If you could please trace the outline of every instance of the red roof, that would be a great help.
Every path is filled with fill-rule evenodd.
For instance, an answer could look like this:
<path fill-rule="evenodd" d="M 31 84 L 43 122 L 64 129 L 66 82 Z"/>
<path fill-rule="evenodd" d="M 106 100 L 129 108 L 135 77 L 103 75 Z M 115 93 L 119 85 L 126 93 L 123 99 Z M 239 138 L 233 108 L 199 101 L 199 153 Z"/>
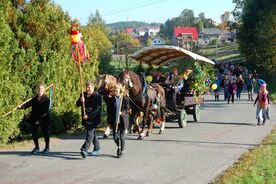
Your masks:
<path fill-rule="evenodd" d="M 134 31 L 134 28 L 127 28 L 125 29 L 127 33 L 130 33 Z"/>
<path fill-rule="evenodd" d="M 196 28 L 194 27 L 175 27 L 174 30 L 174 36 L 177 36 L 175 37 L 179 36 L 179 35 L 184 33 L 185 34 L 192 34 L 193 40 L 198 40 L 198 33 Z"/>

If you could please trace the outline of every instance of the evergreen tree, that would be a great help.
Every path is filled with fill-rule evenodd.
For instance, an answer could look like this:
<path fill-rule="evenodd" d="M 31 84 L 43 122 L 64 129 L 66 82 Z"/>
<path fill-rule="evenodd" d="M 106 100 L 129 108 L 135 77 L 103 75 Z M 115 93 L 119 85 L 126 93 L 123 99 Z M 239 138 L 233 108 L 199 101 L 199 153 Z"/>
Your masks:
<path fill-rule="evenodd" d="M 238 35 L 240 46 L 241 51 L 246 57 L 249 66 L 253 68 L 257 68 L 265 73 L 269 73 L 276 72 L 276 46 L 275 48 L 276 38 L 276 2 L 273 0 L 260 1 L 258 0 L 243 0 L 244 6 L 241 17 L 241 24 Z"/>
<path fill-rule="evenodd" d="M 69 30 L 71 22 L 70 17 L 58 6 L 54 4 L 49 0 L 31 1 L 23 1 L 17 0 L 13 1 L 5 0 L 1 0 L 0 7 L 0 55 L 2 65 L 0 69 L 1 84 L 0 91 L 0 107 L 1 116 L 18 104 L 35 95 L 35 87 L 38 82 L 47 84 L 54 83 L 55 87 L 53 110 L 51 114 L 53 120 L 52 125 L 52 132 L 58 132 L 77 127 L 80 125 L 80 109 L 75 107 L 75 102 L 81 92 L 79 82 L 80 78 L 77 66 L 71 56 L 71 52 L 69 36 Z M 5 143 L 12 139 L 21 135 L 23 131 L 18 124 L 23 119 L 23 114 L 28 114 L 23 111 L 18 111 L 11 116 L 5 117 L 4 122 L 0 124 L 0 143 Z M 92 54 L 92 61 L 83 65 L 84 76 L 84 81 L 91 80 L 95 80 L 98 70 L 98 50 L 91 45 L 92 41 L 88 40 L 86 45 Z M 86 32 L 83 37 L 87 37 Z"/>

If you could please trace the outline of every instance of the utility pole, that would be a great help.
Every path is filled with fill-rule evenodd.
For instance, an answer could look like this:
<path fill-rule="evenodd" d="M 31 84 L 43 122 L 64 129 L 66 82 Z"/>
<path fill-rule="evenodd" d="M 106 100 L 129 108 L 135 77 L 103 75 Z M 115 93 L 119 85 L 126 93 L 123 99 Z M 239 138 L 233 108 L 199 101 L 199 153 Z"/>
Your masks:
<path fill-rule="evenodd" d="M 125 45 L 125 55 L 126 67 L 127 71 L 129 69 L 128 56 L 127 42 Z"/>
<path fill-rule="evenodd" d="M 217 58 L 217 44 L 218 40 L 216 38 L 216 60 Z"/>

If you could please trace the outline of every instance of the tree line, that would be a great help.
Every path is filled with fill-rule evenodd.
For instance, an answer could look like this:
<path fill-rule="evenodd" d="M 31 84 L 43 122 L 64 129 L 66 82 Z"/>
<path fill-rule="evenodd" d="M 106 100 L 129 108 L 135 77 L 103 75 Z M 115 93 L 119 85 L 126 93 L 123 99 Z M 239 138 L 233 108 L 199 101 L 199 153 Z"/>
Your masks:
<path fill-rule="evenodd" d="M 257 0 L 233 0 L 236 6 L 233 12 L 238 28 L 238 37 L 239 45 L 241 53 L 245 55 L 248 66 L 252 69 L 256 69 L 268 78 L 271 74 L 275 75 L 276 71 L 276 12 L 276 0 L 267 0 L 263 1 Z"/>
<path fill-rule="evenodd" d="M 72 19 L 61 7 L 53 3 L 49 0 L 33 0 L 29 1 L 19 0 L 0 0 L 0 59 L 1 61 L 0 74 L 1 83 L 0 88 L 0 144 L 4 144 L 14 139 L 22 138 L 29 131 L 27 122 L 28 114 L 22 111 L 16 111 L 10 116 L 4 118 L 1 116 L 10 110 L 20 103 L 36 94 L 35 88 L 38 83 L 43 83 L 47 85 L 54 84 L 53 109 L 51 113 L 52 121 L 52 132 L 60 132 L 79 127 L 80 123 L 79 115 L 80 109 L 75 107 L 75 102 L 80 93 L 79 76 L 78 69 L 71 56 L 71 49 L 69 35 L 71 23 L 78 21 Z M 89 23 L 85 26 L 80 27 L 87 48 L 92 56 L 91 60 L 83 64 L 84 80 L 94 80 L 99 73 L 103 71 L 107 64 L 111 59 L 111 48 L 112 46 L 105 28 L 100 25 L 96 15 L 91 15 Z"/>

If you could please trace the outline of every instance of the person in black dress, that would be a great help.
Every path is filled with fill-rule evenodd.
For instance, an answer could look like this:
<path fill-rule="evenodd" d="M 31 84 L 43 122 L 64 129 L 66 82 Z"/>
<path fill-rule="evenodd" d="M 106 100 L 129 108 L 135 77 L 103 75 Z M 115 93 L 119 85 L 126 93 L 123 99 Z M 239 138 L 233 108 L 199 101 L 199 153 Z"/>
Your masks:
<path fill-rule="evenodd" d="M 41 152 L 44 153 L 48 153 L 50 149 L 49 148 L 49 144 L 50 140 L 49 133 L 50 120 L 49 115 L 49 108 L 50 102 L 49 98 L 45 95 L 45 86 L 41 84 L 37 86 L 37 95 L 29 101 L 26 103 L 22 105 L 17 107 L 19 109 L 25 109 L 31 107 L 32 107 L 31 118 L 32 132 L 32 136 L 35 146 L 31 153 L 34 154 L 38 153 L 40 150 L 38 139 L 38 128 L 41 127 L 44 136 L 45 144 L 45 149 Z"/>

